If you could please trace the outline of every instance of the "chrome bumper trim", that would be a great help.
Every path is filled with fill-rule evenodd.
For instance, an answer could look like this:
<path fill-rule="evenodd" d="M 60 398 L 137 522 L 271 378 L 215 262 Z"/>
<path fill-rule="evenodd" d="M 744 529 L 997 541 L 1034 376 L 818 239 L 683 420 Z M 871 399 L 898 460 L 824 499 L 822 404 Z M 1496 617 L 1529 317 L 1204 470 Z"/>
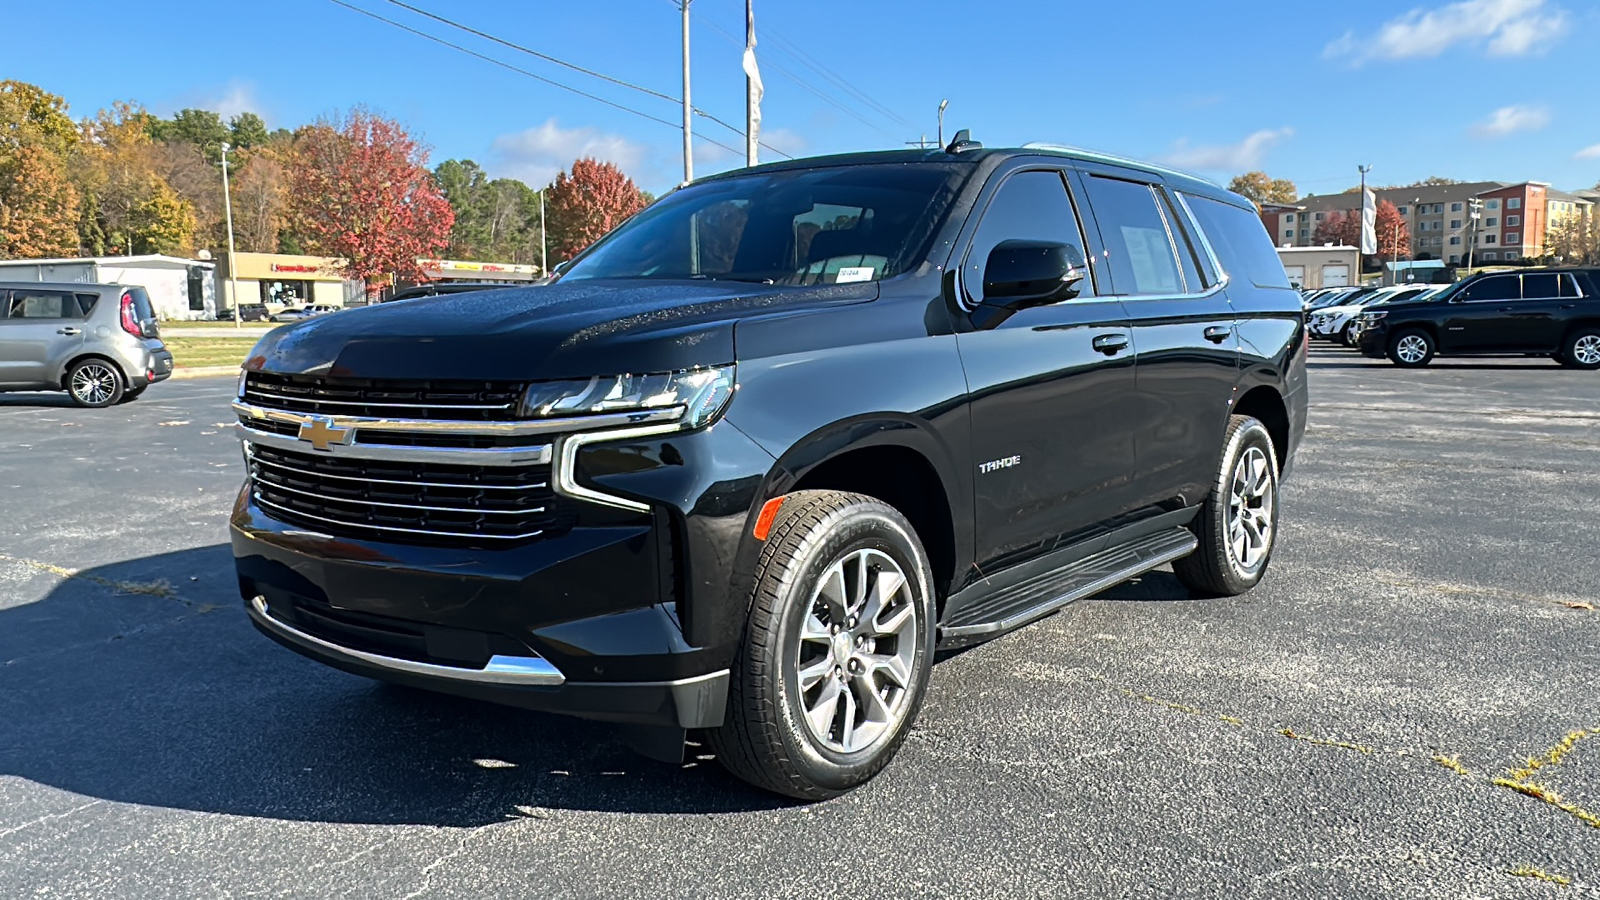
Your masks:
<path fill-rule="evenodd" d="M 485 448 L 414 447 L 364 443 L 357 441 L 347 444 L 333 444 L 325 451 L 314 449 L 309 442 L 290 436 L 255 430 L 241 422 L 234 425 L 236 434 L 244 441 L 287 451 L 311 454 L 326 454 L 336 458 L 370 459 L 387 461 L 457 465 L 522 466 L 549 464 L 552 458 L 552 446 L 548 444 L 528 447 Z"/>
<path fill-rule="evenodd" d="M 564 675 L 549 662 L 541 657 L 493 656 L 483 669 L 472 669 L 424 663 L 351 649 L 311 635 L 273 617 L 268 610 L 263 596 L 258 595 L 251 600 L 248 611 L 254 621 L 286 640 L 314 651 L 402 673 L 474 683 L 533 686 L 560 686 L 566 681 Z"/>
<path fill-rule="evenodd" d="M 506 421 L 439 420 L 333 415 L 298 412 L 234 401 L 231 406 L 239 416 L 250 419 L 270 421 L 297 426 L 317 422 L 340 429 L 483 436 L 525 436 L 577 432 L 676 421 L 686 413 L 683 406 L 576 417 Z"/>

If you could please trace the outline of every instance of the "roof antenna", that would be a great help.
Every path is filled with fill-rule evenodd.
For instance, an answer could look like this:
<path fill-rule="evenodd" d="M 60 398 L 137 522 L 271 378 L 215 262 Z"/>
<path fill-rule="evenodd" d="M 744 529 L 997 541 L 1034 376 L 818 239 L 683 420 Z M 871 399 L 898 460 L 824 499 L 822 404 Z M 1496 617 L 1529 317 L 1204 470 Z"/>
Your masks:
<path fill-rule="evenodd" d="M 970 150 L 982 149 L 982 143 L 971 140 L 970 129 L 961 129 L 955 134 L 953 139 L 945 149 L 945 153 L 955 154 Z"/>

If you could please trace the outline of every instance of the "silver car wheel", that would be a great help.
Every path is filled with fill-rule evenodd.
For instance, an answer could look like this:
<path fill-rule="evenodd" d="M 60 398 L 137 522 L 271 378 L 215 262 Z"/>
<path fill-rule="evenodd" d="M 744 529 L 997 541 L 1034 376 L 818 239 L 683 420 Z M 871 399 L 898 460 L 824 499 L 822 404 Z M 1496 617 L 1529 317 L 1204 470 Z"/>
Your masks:
<path fill-rule="evenodd" d="M 1408 363 L 1417 363 L 1426 357 L 1428 349 L 1426 339 L 1414 334 L 1402 337 L 1396 346 L 1396 355 L 1402 360 Z"/>
<path fill-rule="evenodd" d="M 1275 480 L 1272 463 L 1260 448 L 1252 446 L 1239 456 L 1230 485 L 1228 520 L 1228 552 L 1233 561 L 1244 573 L 1252 572 L 1263 563 L 1271 549 L 1274 528 Z"/>
<path fill-rule="evenodd" d="M 1574 343 L 1572 353 L 1574 360 L 1583 365 L 1593 365 L 1600 364 L 1600 335 L 1583 335 Z"/>
<path fill-rule="evenodd" d="M 80 365 L 74 372 L 71 379 L 70 390 L 74 398 L 87 405 L 102 404 L 108 402 L 115 393 L 118 376 L 109 366 L 102 363 L 91 362 Z"/>
<path fill-rule="evenodd" d="M 804 720 L 813 738 L 832 751 L 850 753 L 867 750 L 894 732 L 909 707 L 920 624 L 910 582 L 900 565 L 879 550 L 854 550 L 828 567 L 819 581 L 801 626 L 792 683 L 798 688 Z"/>

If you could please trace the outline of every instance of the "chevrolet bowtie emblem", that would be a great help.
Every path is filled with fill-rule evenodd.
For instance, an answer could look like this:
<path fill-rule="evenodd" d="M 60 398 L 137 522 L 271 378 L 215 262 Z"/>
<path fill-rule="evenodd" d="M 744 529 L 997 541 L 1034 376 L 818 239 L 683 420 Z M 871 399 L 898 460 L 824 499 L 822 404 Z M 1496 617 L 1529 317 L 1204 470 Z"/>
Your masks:
<path fill-rule="evenodd" d="M 302 423 L 297 434 L 299 440 L 309 442 L 316 450 L 329 451 L 333 445 L 348 445 L 354 436 L 354 429 L 342 428 L 333 425 L 331 419 L 317 418 Z"/>

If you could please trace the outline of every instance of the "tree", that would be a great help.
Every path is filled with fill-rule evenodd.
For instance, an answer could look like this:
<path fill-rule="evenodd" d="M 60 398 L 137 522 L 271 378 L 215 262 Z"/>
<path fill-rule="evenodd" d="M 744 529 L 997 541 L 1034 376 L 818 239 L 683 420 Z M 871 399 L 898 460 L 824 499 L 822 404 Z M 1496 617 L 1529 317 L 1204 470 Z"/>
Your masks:
<path fill-rule="evenodd" d="M 212 111 L 191 108 L 182 110 L 173 116 L 172 120 L 151 119 L 149 125 L 149 136 L 157 142 L 179 142 L 191 144 L 199 148 L 207 161 L 214 163 L 220 163 L 221 145 L 230 139 L 231 133 L 218 114 Z"/>
<path fill-rule="evenodd" d="M 1444 186 L 1465 183 L 1457 179 L 1439 176 L 1430 176 L 1423 179 L 1404 186 L 1402 187 L 1411 188 L 1437 186 Z"/>
<path fill-rule="evenodd" d="M 1262 171 L 1252 171 L 1236 177 L 1229 183 L 1229 189 L 1253 201 L 1258 208 L 1265 203 L 1292 203 L 1298 198 L 1298 192 L 1294 183 L 1286 179 L 1272 179 Z"/>
<path fill-rule="evenodd" d="M 1544 258 L 1551 262 L 1582 265 L 1600 265 L 1600 217 L 1591 214 L 1574 214 L 1553 218 L 1547 233 L 1544 250 Z"/>
<path fill-rule="evenodd" d="M 296 141 L 290 179 L 290 206 L 293 222 L 313 251 L 344 259 L 344 275 L 374 284 L 392 274 L 405 280 L 422 280 L 426 277 L 417 259 L 435 256 L 448 245 L 454 214 L 426 166 L 427 151 L 397 122 L 356 107 L 342 121 L 323 121 L 301 130 Z"/>
<path fill-rule="evenodd" d="M 270 137 L 264 122 L 260 116 L 251 112 L 244 112 L 232 117 L 229 121 L 230 142 L 235 149 L 247 150 L 267 144 Z"/>
<path fill-rule="evenodd" d="M 1349 246 L 1359 246 L 1360 238 L 1360 221 L 1358 215 L 1349 215 L 1342 211 L 1335 210 L 1328 213 L 1323 221 L 1317 225 L 1313 233 L 1313 244 L 1331 244 Z"/>
<path fill-rule="evenodd" d="M 46 92 L 31 83 L 3 79 L 0 83 L 0 151 L 13 150 L 27 144 L 38 144 L 51 153 L 66 156 L 79 141 L 79 130 L 69 115 L 63 98 Z"/>
<path fill-rule="evenodd" d="M 143 109 L 120 101 L 82 124 L 82 140 L 73 174 L 86 208 L 80 218 L 81 242 L 93 252 L 166 253 L 185 255 L 192 252 L 196 223 L 192 204 L 174 190 L 161 173 L 155 145 L 150 138 L 151 118 Z"/>
<path fill-rule="evenodd" d="M 1409 227 L 1395 205 L 1387 200 L 1380 200 L 1376 208 L 1375 229 L 1380 260 L 1390 260 L 1410 257 L 1411 253 Z"/>
<path fill-rule="evenodd" d="M 245 155 L 232 180 L 236 249 L 247 252 L 279 252 L 287 221 L 289 174 L 284 162 L 293 152 L 289 139 L 272 137 L 267 144 Z"/>
<path fill-rule="evenodd" d="M 646 206 L 644 197 L 636 185 L 613 164 L 589 158 L 574 160 L 570 172 L 562 171 L 548 189 L 546 204 L 550 244 L 553 255 L 559 259 L 569 259 Z"/>
<path fill-rule="evenodd" d="M 66 176 L 63 161 L 38 144 L 29 144 L 17 150 L 0 152 L 0 258 L 33 258 L 71 256 L 78 250 L 78 192 Z"/>

